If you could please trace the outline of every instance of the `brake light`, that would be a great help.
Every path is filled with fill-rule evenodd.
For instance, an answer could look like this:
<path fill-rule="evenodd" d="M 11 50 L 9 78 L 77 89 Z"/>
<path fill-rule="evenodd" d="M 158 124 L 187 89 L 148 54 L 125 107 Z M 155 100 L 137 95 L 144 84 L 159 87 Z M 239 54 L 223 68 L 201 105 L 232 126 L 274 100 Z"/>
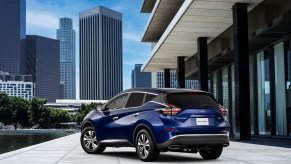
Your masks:
<path fill-rule="evenodd" d="M 224 107 L 221 105 L 219 105 L 219 110 L 222 115 L 225 116 L 228 114 L 228 109 Z"/>
<path fill-rule="evenodd" d="M 168 107 L 161 109 L 155 110 L 159 113 L 167 116 L 172 116 L 176 114 L 180 111 L 181 111 L 181 108 L 175 106 L 171 104 L 167 104 L 168 106 Z"/>

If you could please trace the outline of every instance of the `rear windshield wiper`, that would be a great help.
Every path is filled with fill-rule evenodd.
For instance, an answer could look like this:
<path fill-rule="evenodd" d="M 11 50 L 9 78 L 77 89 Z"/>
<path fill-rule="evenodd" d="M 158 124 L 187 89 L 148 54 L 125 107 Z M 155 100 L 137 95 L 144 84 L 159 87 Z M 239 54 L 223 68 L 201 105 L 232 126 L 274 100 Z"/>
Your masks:
<path fill-rule="evenodd" d="M 217 109 L 217 106 L 212 105 L 208 104 L 201 104 L 200 107 L 203 108 L 208 108 L 206 109 L 210 108 L 214 108 Z"/>

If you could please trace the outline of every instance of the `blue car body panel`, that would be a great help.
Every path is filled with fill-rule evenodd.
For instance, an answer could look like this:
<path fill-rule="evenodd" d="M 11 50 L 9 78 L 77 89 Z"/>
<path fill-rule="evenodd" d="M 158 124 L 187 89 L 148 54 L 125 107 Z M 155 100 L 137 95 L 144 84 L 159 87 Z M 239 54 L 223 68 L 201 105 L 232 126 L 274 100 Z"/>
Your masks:
<path fill-rule="evenodd" d="M 227 128 L 231 128 L 226 118 L 216 109 L 184 109 L 179 112 L 173 116 L 168 116 L 162 115 L 156 112 L 155 109 L 165 108 L 165 105 L 154 101 L 150 101 L 141 106 L 132 108 L 126 108 L 110 111 L 104 111 L 93 110 L 85 117 L 83 123 L 82 127 L 87 123 L 93 125 L 96 132 L 97 138 L 98 141 L 111 140 L 126 140 L 132 145 L 134 145 L 134 138 L 135 130 L 140 126 L 146 127 L 150 132 L 158 145 L 166 142 L 172 137 L 183 134 L 225 134 Z M 206 126 L 202 125 L 196 125 L 196 119 L 201 118 L 208 118 L 210 124 Z M 143 90 L 143 92 L 149 92 L 155 94 L 161 94 L 161 91 L 157 90 L 152 90 Z"/>

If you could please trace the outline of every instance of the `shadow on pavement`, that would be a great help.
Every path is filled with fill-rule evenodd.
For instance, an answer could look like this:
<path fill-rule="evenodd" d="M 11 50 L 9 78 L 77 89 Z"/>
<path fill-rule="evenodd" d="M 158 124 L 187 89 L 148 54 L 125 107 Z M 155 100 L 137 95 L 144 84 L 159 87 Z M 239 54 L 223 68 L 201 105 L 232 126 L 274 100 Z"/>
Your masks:
<path fill-rule="evenodd" d="M 173 155 L 173 153 L 169 154 L 165 153 L 161 153 L 157 161 L 155 162 L 185 162 L 189 161 L 206 162 L 210 162 L 207 160 L 203 160 L 202 158 L 198 158 L 194 156 L 194 152 L 193 154 L 190 153 L 177 153 L 177 155 Z M 115 151 L 117 152 L 106 152 L 102 153 L 102 155 L 116 157 L 130 159 L 139 160 L 138 156 L 137 156 L 136 152 L 129 151 L 127 152 L 121 152 Z M 193 157 L 189 157 L 189 154 L 193 155 Z M 188 154 L 188 156 L 186 155 Z"/>
<path fill-rule="evenodd" d="M 253 144 L 263 145 L 268 146 L 274 146 L 278 147 L 291 148 L 291 139 L 289 138 L 280 138 L 264 137 L 253 137 L 252 136 L 251 141 L 242 141 L 236 140 L 232 138 L 231 137 L 231 141 L 238 142 Z"/>

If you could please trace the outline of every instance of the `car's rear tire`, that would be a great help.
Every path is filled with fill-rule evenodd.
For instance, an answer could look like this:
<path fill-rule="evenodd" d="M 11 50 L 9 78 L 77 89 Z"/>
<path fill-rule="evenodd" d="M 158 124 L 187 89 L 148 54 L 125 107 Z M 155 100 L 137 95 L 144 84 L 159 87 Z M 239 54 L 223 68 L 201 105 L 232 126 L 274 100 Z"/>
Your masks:
<path fill-rule="evenodd" d="M 199 151 L 199 152 L 203 159 L 215 159 L 219 158 L 222 152 L 223 148 L 223 146 L 217 146 L 212 148 L 211 149 L 205 150 L 203 150 Z"/>
<path fill-rule="evenodd" d="M 160 150 L 158 149 L 154 140 L 150 133 L 147 130 L 143 129 L 139 131 L 135 139 L 135 142 L 136 152 L 141 160 L 144 161 L 155 161 L 159 156 Z"/>
<path fill-rule="evenodd" d="M 89 154 L 99 154 L 103 152 L 106 148 L 106 146 L 102 145 L 98 142 L 96 138 L 97 138 L 96 135 L 95 131 L 93 127 L 87 127 L 82 131 L 80 139 L 83 150 Z"/>

